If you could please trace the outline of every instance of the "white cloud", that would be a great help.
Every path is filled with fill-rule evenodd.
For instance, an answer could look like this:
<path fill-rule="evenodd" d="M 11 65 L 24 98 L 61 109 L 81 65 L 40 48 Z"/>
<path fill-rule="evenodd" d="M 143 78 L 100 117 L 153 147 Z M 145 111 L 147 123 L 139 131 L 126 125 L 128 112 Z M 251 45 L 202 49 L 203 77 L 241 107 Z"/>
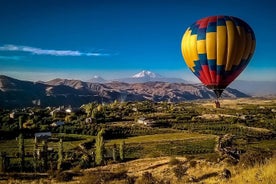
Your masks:
<path fill-rule="evenodd" d="M 61 56 L 107 56 L 111 55 L 109 53 L 93 52 L 82 52 L 75 50 L 60 50 L 44 49 L 27 46 L 9 45 L 2 45 L 4 46 L 0 46 L 0 51 L 14 51 L 27 52 L 36 55 L 42 55 Z"/>

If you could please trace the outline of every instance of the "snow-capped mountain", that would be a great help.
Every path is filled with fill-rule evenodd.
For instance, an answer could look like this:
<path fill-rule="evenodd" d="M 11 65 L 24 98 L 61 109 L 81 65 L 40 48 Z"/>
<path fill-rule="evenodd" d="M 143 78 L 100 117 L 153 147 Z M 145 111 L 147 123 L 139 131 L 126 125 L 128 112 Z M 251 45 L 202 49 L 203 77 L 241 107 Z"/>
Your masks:
<path fill-rule="evenodd" d="M 190 83 L 182 79 L 178 78 L 168 78 L 161 75 L 153 72 L 151 71 L 144 70 L 128 78 L 116 79 L 116 81 L 128 83 L 139 83 L 152 82 L 156 82 L 156 81 L 160 82 L 177 83 Z"/>
<path fill-rule="evenodd" d="M 88 82 L 97 83 L 106 83 L 107 81 L 101 77 L 96 75 L 93 77 L 93 78 L 88 81 Z"/>
<path fill-rule="evenodd" d="M 132 76 L 132 78 L 155 78 L 153 79 L 158 78 L 163 78 L 161 75 L 154 73 L 150 71 L 149 71 L 144 70 Z"/>
<path fill-rule="evenodd" d="M 144 70 L 131 76 L 126 78 L 113 79 L 107 80 L 99 76 L 95 76 L 91 79 L 87 81 L 93 83 L 109 83 L 113 81 L 115 81 L 127 83 L 141 83 L 150 82 L 154 82 L 158 81 L 159 82 L 178 83 L 192 83 L 180 78 L 168 78 L 161 75 L 157 73 L 155 73 L 151 71 Z"/>

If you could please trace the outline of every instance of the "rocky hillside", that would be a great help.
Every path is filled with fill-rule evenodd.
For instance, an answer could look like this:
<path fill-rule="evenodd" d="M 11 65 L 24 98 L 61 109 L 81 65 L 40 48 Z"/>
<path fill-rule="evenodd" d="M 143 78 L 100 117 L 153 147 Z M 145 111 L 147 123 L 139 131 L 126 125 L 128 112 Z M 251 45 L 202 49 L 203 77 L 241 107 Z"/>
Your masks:
<path fill-rule="evenodd" d="M 113 184 L 128 183 L 128 181 L 132 181 L 138 184 L 151 183 L 159 183 L 182 184 L 188 183 L 189 184 L 196 183 L 215 184 L 213 183 L 227 184 L 248 183 L 252 184 L 267 183 L 274 183 L 275 179 L 274 178 L 276 170 L 275 167 L 276 159 L 270 159 L 263 165 L 257 165 L 252 168 L 245 168 L 237 166 L 229 166 L 228 161 L 216 162 L 210 161 L 203 159 L 188 159 L 184 157 L 171 158 L 165 157 L 159 157 L 155 158 L 151 158 L 139 159 L 123 163 L 114 164 L 83 170 L 83 176 L 79 177 L 75 177 L 71 183 L 79 183 L 79 182 L 87 184 L 94 180 L 96 184 L 101 182 Z"/>
<path fill-rule="evenodd" d="M 79 80 L 56 79 L 46 82 L 36 82 L 22 81 L 1 75 L 0 78 L 0 108 L 12 108 L 32 106 L 36 105 L 47 106 L 58 106 L 63 105 L 80 106 L 85 103 L 88 103 L 92 101 L 103 102 L 111 102 L 115 100 L 124 101 L 135 101 L 150 100 L 158 102 L 161 101 L 166 101 L 177 102 L 186 100 L 205 99 L 215 98 L 214 92 L 199 84 L 170 83 L 166 82 L 157 82 L 135 83 L 112 82 L 103 84 L 99 83 L 84 82 Z M 235 89 L 227 88 L 221 97 L 225 98 L 247 97 L 249 96 Z"/>

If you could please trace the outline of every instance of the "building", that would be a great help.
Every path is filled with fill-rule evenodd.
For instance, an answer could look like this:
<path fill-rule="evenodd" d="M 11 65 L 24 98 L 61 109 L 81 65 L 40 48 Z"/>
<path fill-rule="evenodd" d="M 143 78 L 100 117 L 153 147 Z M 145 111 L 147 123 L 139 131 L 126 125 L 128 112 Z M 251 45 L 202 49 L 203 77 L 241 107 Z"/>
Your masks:
<path fill-rule="evenodd" d="M 40 141 L 47 141 L 52 135 L 52 133 L 50 132 L 37 132 L 39 133 L 35 133 L 34 137 L 35 135 L 35 142 Z"/>
<path fill-rule="evenodd" d="M 147 119 L 143 117 L 142 117 L 138 119 L 137 122 L 137 123 L 152 127 L 157 126 L 159 125 L 155 122 L 155 121 Z"/>
<path fill-rule="evenodd" d="M 146 120 L 146 118 L 142 117 L 138 119 L 137 122 L 137 123 L 142 124 L 144 124 Z"/>
<path fill-rule="evenodd" d="M 57 122 L 55 122 L 50 125 L 53 127 L 62 126 L 66 123 L 59 121 Z"/>

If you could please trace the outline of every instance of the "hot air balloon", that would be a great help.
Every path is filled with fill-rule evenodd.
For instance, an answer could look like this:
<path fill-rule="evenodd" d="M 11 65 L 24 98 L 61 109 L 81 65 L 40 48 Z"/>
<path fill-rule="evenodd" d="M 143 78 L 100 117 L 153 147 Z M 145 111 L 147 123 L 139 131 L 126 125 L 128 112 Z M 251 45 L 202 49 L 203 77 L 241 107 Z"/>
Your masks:
<path fill-rule="evenodd" d="M 184 60 L 189 68 L 199 79 L 207 87 L 215 92 L 217 99 L 220 97 L 223 91 L 245 68 L 248 64 L 254 52 L 256 42 L 254 33 L 251 27 L 245 22 L 237 17 L 229 16 L 209 16 L 211 17 L 206 17 L 197 21 L 187 29 L 183 36 L 181 44 L 181 49 Z"/>

